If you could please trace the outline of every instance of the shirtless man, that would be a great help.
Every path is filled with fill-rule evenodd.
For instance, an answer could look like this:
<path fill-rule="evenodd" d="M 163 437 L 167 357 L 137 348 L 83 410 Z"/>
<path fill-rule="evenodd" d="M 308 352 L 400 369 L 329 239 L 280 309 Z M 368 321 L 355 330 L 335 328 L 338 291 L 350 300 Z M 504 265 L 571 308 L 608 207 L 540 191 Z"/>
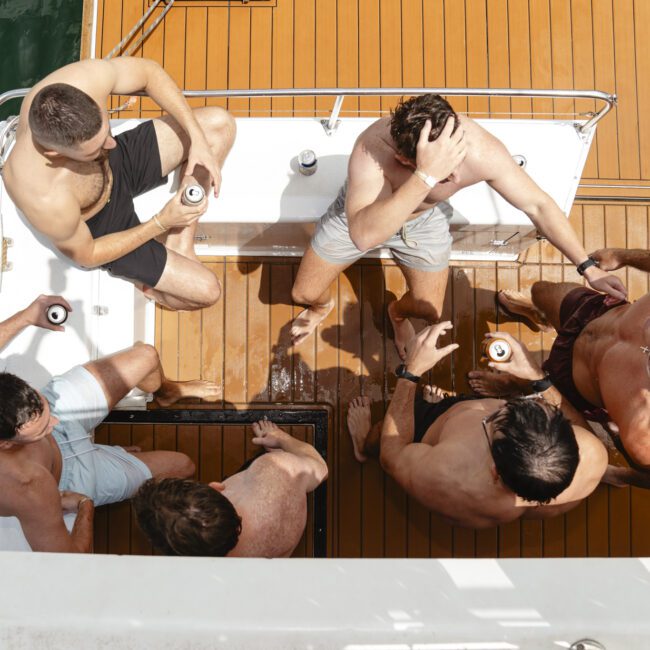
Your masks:
<path fill-rule="evenodd" d="M 499 299 L 510 312 L 527 318 L 540 327 L 549 323 L 559 332 L 549 356 L 543 367 L 559 390 L 586 418 L 606 425 L 610 420 L 617 426 L 620 440 L 629 460 L 641 468 L 650 469 L 650 293 L 631 304 L 587 289 L 576 283 L 537 282 L 532 285 L 530 295 L 514 292 L 500 292 Z M 602 269 L 609 271 L 628 266 L 650 272 L 650 252 L 643 250 L 603 249 L 590 254 Z M 470 385 L 481 394 L 508 394 L 518 391 L 518 386 L 507 377 L 474 370 L 470 375 Z"/>
<path fill-rule="evenodd" d="M 0 373 L 0 517 L 17 517 L 28 543 L 34 551 L 69 552 L 90 552 L 92 548 L 94 507 L 130 498 L 144 481 L 152 477 L 188 477 L 194 474 L 194 464 L 185 454 L 168 451 L 149 451 L 94 444 L 91 434 L 113 407 L 135 386 L 147 392 L 153 392 L 160 405 L 167 406 L 184 397 L 199 397 L 211 400 L 218 398 L 218 386 L 206 381 L 175 382 L 165 378 L 155 348 L 142 344 L 113 355 L 76 367 L 52 380 L 43 390 L 37 391 L 21 379 L 9 373 Z M 45 316 L 46 308 L 57 303 L 71 308 L 61 296 L 41 296 L 27 308 L 0 324 L 0 348 L 29 324 L 61 332 L 63 327 L 49 324 Z M 70 534 L 64 524 L 63 511 L 78 512 Z"/>
<path fill-rule="evenodd" d="M 161 304 L 173 309 L 198 309 L 215 303 L 221 294 L 218 279 L 194 255 L 194 235 L 198 218 L 207 210 L 207 198 L 195 207 L 188 207 L 179 202 L 184 186 L 199 182 L 207 191 L 213 184 L 216 197 L 220 186 L 220 170 L 236 135 L 234 121 L 221 107 L 190 108 L 174 82 L 156 62 L 132 56 L 107 60 L 83 60 L 57 70 L 35 85 L 23 101 L 15 144 L 3 169 L 3 180 L 11 198 L 35 229 L 47 236 L 61 252 L 85 268 L 103 267 L 116 275 L 128 278 Z M 112 138 L 106 107 L 110 94 L 126 95 L 144 90 L 168 115 L 144 123 L 116 137 Z M 181 189 L 160 211 L 141 223 L 135 212 L 132 198 L 166 182 L 166 176 L 183 162 L 187 162 Z"/>
<path fill-rule="evenodd" d="M 607 454 L 603 445 L 582 426 L 571 424 L 554 404 L 559 402 L 559 395 L 549 382 L 536 383 L 535 388 L 543 398 L 510 400 L 473 398 L 465 396 L 449 397 L 432 404 L 417 402 L 416 393 L 418 378 L 459 346 L 454 343 L 438 350 L 437 339 L 452 326 L 445 322 L 425 328 L 408 342 L 405 363 L 399 367 L 396 389 L 383 422 L 371 427 L 369 397 L 359 397 L 350 404 L 348 425 L 357 459 L 363 462 L 369 454 L 379 453 L 382 467 L 411 496 L 455 525 L 479 528 L 496 526 L 520 518 L 544 518 L 564 513 L 574 507 L 596 488 L 607 467 Z M 509 365 L 511 372 L 528 381 L 539 381 L 543 374 L 526 350 L 513 339 L 513 358 Z"/>
<path fill-rule="evenodd" d="M 484 181 L 514 206 L 525 212 L 539 231 L 582 271 L 592 287 L 620 298 L 625 298 L 625 289 L 619 279 L 594 266 L 585 266 L 587 255 L 561 210 L 514 161 L 504 145 L 470 118 L 456 115 L 450 105 L 438 95 L 422 95 L 399 104 L 392 117 L 380 118 L 358 137 L 350 157 L 347 182 L 318 225 L 300 266 L 292 292 L 293 301 L 310 306 L 298 315 L 292 327 L 292 340 L 295 345 L 305 339 L 327 315 L 334 305 L 329 287 L 339 273 L 377 246 L 388 247 L 405 275 L 408 290 L 400 299 L 389 304 L 388 313 L 393 326 L 397 350 L 402 360 L 405 355 L 405 345 L 414 333 L 409 317 L 422 318 L 431 323 L 438 321 L 444 298 L 452 239 L 448 230 L 453 208 L 445 201 L 462 188 Z"/>
<path fill-rule="evenodd" d="M 306 496 L 325 480 L 328 474 L 327 464 L 313 446 L 294 438 L 269 421 L 261 420 L 253 425 L 253 443 L 262 446 L 267 452 L 246 463 L 239 471 L 223 481 L 208 484 L 174 479 L 147 481 L 140 489 L 133 501 L 138 523 L 155 547 L 168 555 L 251 557 L 289 557 L 301 539 L 306 523 L 307 511 Z"/>

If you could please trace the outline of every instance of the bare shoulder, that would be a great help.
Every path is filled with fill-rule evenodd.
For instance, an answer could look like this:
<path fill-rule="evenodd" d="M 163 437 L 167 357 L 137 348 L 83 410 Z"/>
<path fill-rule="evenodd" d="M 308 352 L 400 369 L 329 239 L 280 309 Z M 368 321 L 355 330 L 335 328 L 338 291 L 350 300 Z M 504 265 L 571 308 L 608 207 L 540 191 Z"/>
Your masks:
<path fill-rule="evenodd" d="M 274 451 L 265 453 L 256 460 L 247 471 L 251 473 L 251 477 L 254 475 L 263 475 L 267 477 L 273 476 L 274 480 L 280 480 L 288 485 L 300 479 L 308 467 L 307 461 L 303 458 L 281 450 Z"/>
<path fill-rule="evenodd" d="M 0 516 L 20 516 L 22 512 L 36 507 L 40 507 L 50 501 L 54 494 L 58 499 L 58 488 L 55 480 L 51 473 L 44 467 L 37 463 L 20 459 L 4 459 L 0 460 Z"/>

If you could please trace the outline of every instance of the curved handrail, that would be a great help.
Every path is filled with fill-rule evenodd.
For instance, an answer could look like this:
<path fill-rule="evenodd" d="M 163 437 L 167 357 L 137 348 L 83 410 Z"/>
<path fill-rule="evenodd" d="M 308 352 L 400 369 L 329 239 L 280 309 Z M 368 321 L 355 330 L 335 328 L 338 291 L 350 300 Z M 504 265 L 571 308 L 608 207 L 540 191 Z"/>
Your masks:
<path fill-rule="evenodd" d="M 325 96 L 334 96 L 338 99 L 327 123 L 328 129 L 333 129 L 341 107 L 343 98 L 347 96 L 380 96 L 413 95 L 429 93 L 451 96 L 521 97 L 543 98 L 591 99 L 605 102 L 604 106 L 587 122 L 579 127 L 582 132 L 589 130 L 608 113 L 617 102 L 617 95 L 595 90 L 518 89 L 502 88 L 421 88 L 414 87 L 400 88 L 378 88 L 305 88 L 259 89 L 197 90 L 183 90 L 183 95 L 188 98 L 205 97 L 231 98 Z M 8 100 L 25 96 L 29 92 L 29 88 L 6 91 L 0 95 L 0 106 Z M 143 96 L 145 92 L 136 92 L 132 95 Z"/>

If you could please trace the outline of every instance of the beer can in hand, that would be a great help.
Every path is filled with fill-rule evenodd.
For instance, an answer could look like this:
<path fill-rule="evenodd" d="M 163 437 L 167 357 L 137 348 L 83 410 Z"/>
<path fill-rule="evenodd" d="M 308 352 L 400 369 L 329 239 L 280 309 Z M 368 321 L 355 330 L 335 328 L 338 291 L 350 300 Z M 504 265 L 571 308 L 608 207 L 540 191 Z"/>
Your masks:
<path fill-rule="evenodd" d="M 46 312 L 46 317 L 49 322 L 55 325 L 61 325 L 66 321 L 68 316 L 68 312 L 66 308 L 62 305 L 57 303 L 49 306 Z"/>
<path fill-rule="evenodd" d="M 483 342 L 483 356 L 493 362 L 502 363 L 508 362 L 512 356 L 512 349 L 509 343 L 505 339 L 499 338 L 486 338 Z"/>
<path fill-rule="evenodd" d="M 189 206 L 193 206 L 199 204 L 204 199 L 205 193 L 203 188 L 199 185 L 190 185 L 185 188 L 182 195 L 181 201 L 184 205 Z"/>

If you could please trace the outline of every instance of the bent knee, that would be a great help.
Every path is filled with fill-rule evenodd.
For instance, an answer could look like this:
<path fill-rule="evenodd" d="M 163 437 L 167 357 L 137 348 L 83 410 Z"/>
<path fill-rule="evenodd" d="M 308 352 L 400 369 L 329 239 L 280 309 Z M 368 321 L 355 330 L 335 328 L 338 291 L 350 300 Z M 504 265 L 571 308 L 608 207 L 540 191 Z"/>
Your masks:
<path fill-rule="evenodd" d="M 185 454 L 180 452 L 175 452 L 175 455 L 173 471 L 173 475 L 179 478 L 190 478 L 194 476 L 196 469 L 194 462 Z"/>
<path fill-rule="evenodd" d="M 531 285 L 530 290 L 531 298 L 534 304 L 541 299 L 543 299 L 544 295 L 547 294 L 553 283 L 546 281 L 536 281 Z"/>
<path fill-rule="evenodd" d="M 209 307 L 215 304 L 221 298 L 221 285 L 217 277 L 206 269 L 206 274 L 196 286 L 192 300 L 195 304 L 195 309 L 199 309 Z"/>
<path fill-rule="evenodd" d="M 153 368 L 157 367 L 160 361 L 159 354 L 155 347 L 149 344 L 139 341 L 135 343 L 135 348 L 139 354 L 147 363 L 147 364 Z"/>
<path fill-rule="evenodd" d="M 236 123 L 232 115 L 227 111 L 220 107 L 206 107 L 204 110 L 204 118 L 202 121 L 203 128 L 208 138 L 213 137 L 223 141 L 224 138 L 233 139 L 236 133 Z"/>

